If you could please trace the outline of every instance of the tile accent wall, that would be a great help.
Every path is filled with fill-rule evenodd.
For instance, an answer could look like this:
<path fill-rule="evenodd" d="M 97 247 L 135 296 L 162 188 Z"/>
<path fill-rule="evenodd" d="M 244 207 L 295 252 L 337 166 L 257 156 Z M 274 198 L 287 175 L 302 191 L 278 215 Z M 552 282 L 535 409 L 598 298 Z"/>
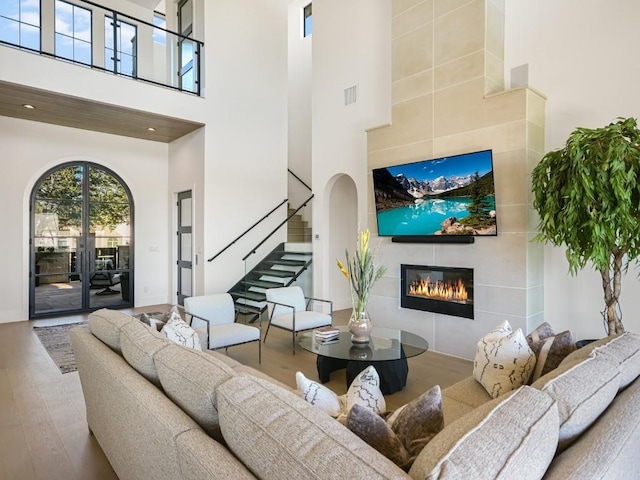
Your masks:
<path fill-rule="evenodd" d="M 392 0 L 392 124 L 368 131 L 368 169 L 488 149 L 493 150 L 499 235 L 495 237 L 479 238 L 472 245 L 436 244 L 395 244 L 387 238 L 380 239 L 378 258 L 388 267 L 388 273 L 375 285 L 369 308 L 375 324 L 413 331 L 427 338 L 433 350 L 466 358 L 474 358 L 476 341 L 504 319 L 527 332 L 543 321 L 543 246 L 532 241 L 537 223 L 535 211 L 531 208 L 530 171 L 544 154 L 544 137 L 545 97 L 531 88 L 504 90 L 504 0 Z M 475 321 L 445 315 L 400 309 L 400 263 L 473 268 L 475 277 Z M 377 232 L 371 175 L 369 175 L 369 229 Z"/>

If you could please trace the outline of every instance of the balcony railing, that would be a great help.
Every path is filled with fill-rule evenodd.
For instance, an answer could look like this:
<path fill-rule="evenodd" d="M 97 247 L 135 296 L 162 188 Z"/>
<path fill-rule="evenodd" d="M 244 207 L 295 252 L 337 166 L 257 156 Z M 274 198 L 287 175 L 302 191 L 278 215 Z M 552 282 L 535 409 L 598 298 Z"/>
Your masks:
<path fill-rule="evenodd" d="M 0 6 L 0 44 L 13 47 L 117 75 L 194 94 L 201 95 L 201 72 L 204 43 L 118 11 L 84 0 L 74 4 L 61 0 L 42 0 L 50 3 L 53 8 L 42 8 L 21 2 L 8 0 L 10 5 Z"/>

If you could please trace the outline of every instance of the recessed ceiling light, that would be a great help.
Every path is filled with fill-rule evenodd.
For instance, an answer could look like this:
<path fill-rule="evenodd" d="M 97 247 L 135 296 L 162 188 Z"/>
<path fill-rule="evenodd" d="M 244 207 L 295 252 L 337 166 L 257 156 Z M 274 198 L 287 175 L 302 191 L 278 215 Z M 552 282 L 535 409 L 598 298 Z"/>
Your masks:
<path fill-rule="evenodd" d="M 34 106 L 30 104 L 23 104 L 22 106 L 27 109 L 35 109 L 35 106 Z"/>
<path fill-rule="evenodd" d="M 153 127 L 148 127 L 147 130 L 151 132 L 155 132 L 157 130 Z"/>

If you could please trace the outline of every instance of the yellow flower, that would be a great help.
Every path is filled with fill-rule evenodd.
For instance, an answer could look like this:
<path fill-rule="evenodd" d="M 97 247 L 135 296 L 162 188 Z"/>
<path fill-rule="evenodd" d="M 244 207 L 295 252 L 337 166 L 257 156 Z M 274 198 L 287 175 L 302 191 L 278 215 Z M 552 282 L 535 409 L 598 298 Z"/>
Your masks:
<path fill-rule="evenodd" d="M 344 266 L 340 260 L 337 260 L 337 265 L 343 274 L 348 280 L 349 278 L 349 274 Z"/>

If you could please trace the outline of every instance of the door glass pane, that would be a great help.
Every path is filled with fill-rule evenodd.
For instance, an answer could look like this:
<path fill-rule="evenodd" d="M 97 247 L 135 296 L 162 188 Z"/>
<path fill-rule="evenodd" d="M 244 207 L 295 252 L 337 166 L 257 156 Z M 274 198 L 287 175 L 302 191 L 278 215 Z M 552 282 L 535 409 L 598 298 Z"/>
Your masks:
<path fill-rule="evenodd" d="M 36 314 L 56 313 L 56 311 L 75 310 L 82 308 L 82 293 L 81 268 L 77 256 L 77 238 L 57 237 L 55 247 L 36 246 L 34 251 L 35 263 L 35 289 L 34 308 Z"/>
<path fill-rule="evenodd" d="M 181 206 L 180 217 L 181 226 L 185 227 L 187 226 L 191 226 L 192 206 L 192 202 L 191 198 L 185 198 L 180 202 Z"/>
<path fill-rule="evenodd" d="M 192 296 L 192 290 L 191 275 L 192 269 L 182 268 L 180 269 L 181 285 L 181 294 L 185 296 Z"/>
<path fill-rule="evenodd" d="M 191 243 L 192 237 L 191 233 L 182 233 L 181 236 L 181 256 L 180 260 L 188 262 L 192 262 L 192 249 Z"/>
<path fill-rule="evenodd" d="M 186 0 L 180 7 L 180 22 L 181 34 L 186 35 L 191 31 L 192 27 L 193 19 L 193 4 L 192 0 Z"/>

